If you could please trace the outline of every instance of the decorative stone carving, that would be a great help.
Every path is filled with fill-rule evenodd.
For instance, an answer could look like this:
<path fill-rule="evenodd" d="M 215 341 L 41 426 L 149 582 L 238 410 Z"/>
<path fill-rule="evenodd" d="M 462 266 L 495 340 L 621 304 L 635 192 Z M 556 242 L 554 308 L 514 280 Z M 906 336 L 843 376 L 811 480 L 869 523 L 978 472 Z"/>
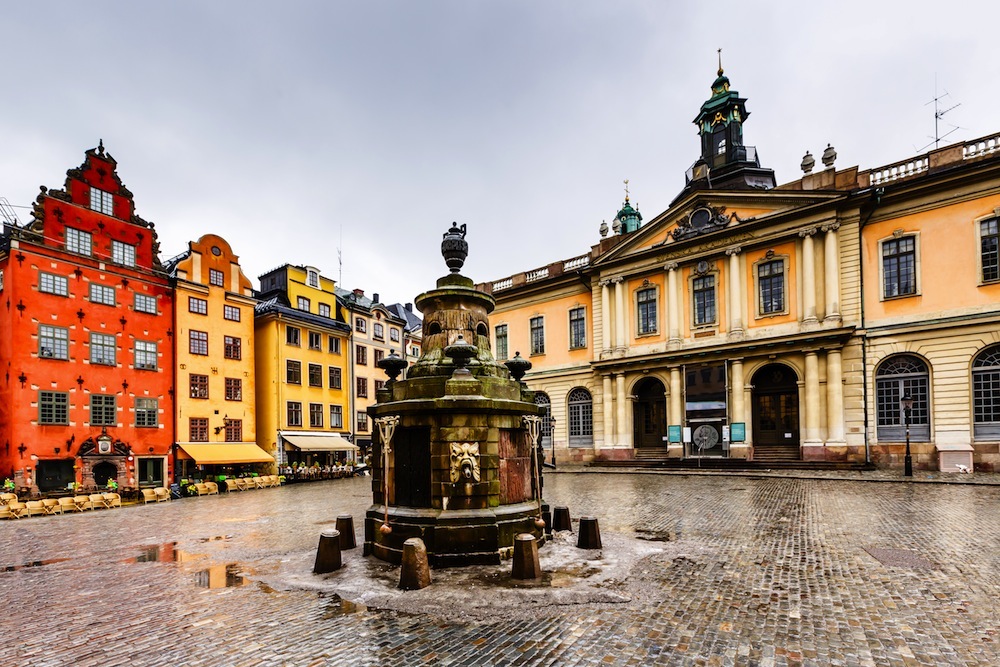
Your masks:
<path fill-rule="evenodd" d="M 817 232 L 816 226 L 811 228 L 805 229 L 799 231 L 798 234 L 800 238 L 804 238 L 815 235 Z"/>
<path fill-rule="evenodd" d="M 739 220 L 735 213 L 727 216 L 725 212 L 725 207 L 700 207 L 693 210 L 685 220 L 680 221 L 675 229 L 670 233 L 675 240 L 684 240 L 723 229 L 734 219 Z"/>
<path fill-rule="evenodd" d="M 457 483 L 461 481 L 470 482 L 480 482 L 480 469 L 479 456 L 480 452 L 479 443 L 450 443 L 451 457 L 451 483 Z"/>
<path fill-rule="evenodd" d="M 840 226 L 840 222 L 832 222 L 830 223 L 826 223 L 821 226 L 821 231 L 826 232 L 835 231 L 839 230 Z"/>

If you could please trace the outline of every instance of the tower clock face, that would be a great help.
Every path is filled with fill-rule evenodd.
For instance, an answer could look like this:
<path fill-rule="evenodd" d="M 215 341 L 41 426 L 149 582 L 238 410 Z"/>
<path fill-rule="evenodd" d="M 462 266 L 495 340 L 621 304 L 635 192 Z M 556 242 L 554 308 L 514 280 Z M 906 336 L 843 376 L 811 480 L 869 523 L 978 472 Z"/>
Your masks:
<path fill-rule="evenodd" d="M 711 211 L 706 208 L 700 208 L 691 213 L 690 220 L 691 227 L 697 230 L 702 230 L 708 225 L 712 217 Z"/>
<path fill-rule="evenodd" d="M 693 441 L 700 451 L 713 448 L 719 442 L 719 435 L 714 427 L 704 424 L 696 428 L 692 436 Z"/>

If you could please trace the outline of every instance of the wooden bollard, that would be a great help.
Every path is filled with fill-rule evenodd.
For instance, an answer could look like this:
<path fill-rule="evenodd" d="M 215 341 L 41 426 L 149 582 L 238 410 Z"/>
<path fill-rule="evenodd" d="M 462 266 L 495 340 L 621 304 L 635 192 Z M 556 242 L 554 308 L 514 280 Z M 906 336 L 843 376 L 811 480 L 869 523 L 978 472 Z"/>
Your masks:
<path fill-rule="evenodd" d="M 601 549 L 602 545 L 597 518 L 592 516 L 580 517 L 579 526 L 578 542 L 577 547 L 583 549 Z"/>
<path fill-rule="evenodd" d="M 399 588 L 405 590 L 417 590 L 427 587 L 431 582 L 430 571 L 425 543 L 419 538 L 409 538 L 404 542 L 402 558 Z"/>
<path fill-rule="evenodd" d="M 336 530 L 328 530 L 321 533 L 314 566 L 314 574 L 324 574 L 338 570 L 342 567 L 342 562 L 340 540 L 340 533 Z"/>
<path fill-rule="evenodd" d="M 346 550 L 355 548 L 357 547 L 353 523 L 353 516 L 349 514 L 342 514 L 337 516 L 336 525 L 336 530 L 340 532 L 340 546 L 341 550 Z"/>
<path fill-rule="evenodd" d="M 554 506 L 553 527 L 552 526 L 553 531 L 571 531 L 572 529 L 569 508 L 565 506 Z"/>
<path fill-rule="evenodd" d="M 541 578 L 541 572 L 537 541 L 531 533 L 522 533 L 515 536 L 512 569 L 512 578 L 519 580 L 536 580 Z"/>

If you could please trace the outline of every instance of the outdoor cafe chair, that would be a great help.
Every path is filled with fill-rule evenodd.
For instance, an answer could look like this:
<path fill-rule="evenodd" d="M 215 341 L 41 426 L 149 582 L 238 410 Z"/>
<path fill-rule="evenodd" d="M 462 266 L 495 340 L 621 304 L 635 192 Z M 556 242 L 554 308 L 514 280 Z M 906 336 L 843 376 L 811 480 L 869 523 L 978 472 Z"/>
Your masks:
<path fill-rule="evenodd" d="M 48 498 L 41 501 L 46 515 L 62 514 L 62 510 L 58 499 Z"/>

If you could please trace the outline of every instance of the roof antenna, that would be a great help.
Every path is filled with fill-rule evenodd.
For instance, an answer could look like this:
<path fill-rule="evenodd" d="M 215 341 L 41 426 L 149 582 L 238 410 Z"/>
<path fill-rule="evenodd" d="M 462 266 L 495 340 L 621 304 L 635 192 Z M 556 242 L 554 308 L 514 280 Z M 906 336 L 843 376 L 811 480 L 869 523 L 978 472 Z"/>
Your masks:
<path fill-rule="evenodd" d="M 937 74 L 935 74 L 935 94 L 933 99 L 923 106 L 934 104 L 934 113 L 935 125 L 934 132 L 933 141 L 920 149 L 916 152 L 922 152 L 933 145 L 936 150 L 939 147 L 940 141 L 961 128 L 955 125 L 943 135 L 940 134 L 939 127 L 939 122 L 944 115 L 962 104 L 958 103 L 946 109 L 940 109 L 939 102 L 950 94 L 946 90 L 940 96 L 937 91 Z"/>

